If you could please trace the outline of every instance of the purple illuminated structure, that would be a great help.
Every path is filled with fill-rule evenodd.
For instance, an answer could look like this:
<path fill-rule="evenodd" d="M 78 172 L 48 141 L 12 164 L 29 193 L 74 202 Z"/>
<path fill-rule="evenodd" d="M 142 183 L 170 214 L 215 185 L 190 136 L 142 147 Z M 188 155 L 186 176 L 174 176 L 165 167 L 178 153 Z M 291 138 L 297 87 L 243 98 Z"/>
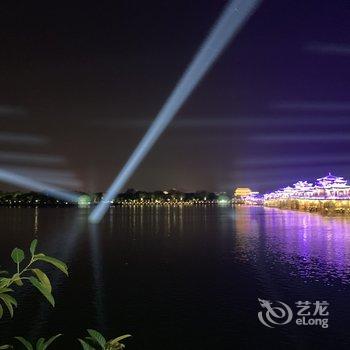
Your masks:
<path fill-rule="evenodd" d="M 323 199 L 328 199 L 326 200 L 335 199 L 346 200 L 350 199 L 350 187 L 347 182 L 343 177 L 339 177 L 332 175 L 330 172 L 327 176 L 320 178 L 316 180 L 315 184 L 309 183 L 305 181 L 299 181 L 292 186 L 294 187 L 286 187 L 270 193 L 264 194 L 264 200 L 287 199 L 314 199 L 318 200 Z"/>

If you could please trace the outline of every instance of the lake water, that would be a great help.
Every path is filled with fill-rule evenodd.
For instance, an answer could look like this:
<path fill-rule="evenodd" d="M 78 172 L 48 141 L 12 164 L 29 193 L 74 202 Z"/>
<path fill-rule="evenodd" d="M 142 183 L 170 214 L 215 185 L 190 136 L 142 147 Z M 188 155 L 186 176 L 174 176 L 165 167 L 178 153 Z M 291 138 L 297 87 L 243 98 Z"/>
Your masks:
<path fill-rule="evenodd" d="M 53 309 L 29 286 L 15 293 L 20 303 L 13 320 L 5 318 L 0 322 L 0 344 L 5 343 L 13 336 L 20 335 L 32 338 L 60 333 L 66 334 L 52 349 L 79 349 L 73 339 L 84 336 L 85 328 L 94 328 L 103 332 L 109 338 L 130 332 L 134 337 L 126 342 L 128 349 L 276 349 L 350 349 L 350 218 L 329 218 L 314 214 L 260 207 L 244 207 L 194 206 L 189 207 L 116 207 L 111 210 L 99 226 L 87 225 L 88 209 L 18 208 L 0 209 L 1 240 L 0 247 L 0 264 L 3 268 L 11 265 L 9 256 L 14 245 L 25 249 L 34 237 L 39 238 L 39 250 L 66 261 L 70 270 L 69 279 L 56 272 L 51 273 L 57 306 Z M 294 321 L 269 328 L 258 321 L 258 312 L 263 310 L 257 298 L 286 303 L 295 313 L 297 301 L 328 301 L 329 327 L 296 325 Z"/>

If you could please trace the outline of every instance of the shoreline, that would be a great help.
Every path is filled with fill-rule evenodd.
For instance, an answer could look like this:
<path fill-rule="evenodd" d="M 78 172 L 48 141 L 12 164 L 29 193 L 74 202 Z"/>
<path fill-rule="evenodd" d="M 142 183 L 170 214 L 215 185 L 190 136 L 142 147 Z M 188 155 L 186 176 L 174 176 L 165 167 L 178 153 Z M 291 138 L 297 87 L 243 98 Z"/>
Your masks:
<path fill-rule="evenodd" d="M 148 203 L 115 203 L 110 205 L 110 208 L 117 207 L 167 207 L 196 206 L 232 206 L 231 202 L 227 203 L 210 202 L 210 201 L 205 202 L 201 201 L 196 202 L 170 202 Z M 0 205 L 0 208 L 92 208 L 99 204 L 97 203 L 86 205 L 79 205 L 72 203 L 65 204 L 55 204 L 49 205 L 51 204 L 39 205 L 29 205 L 31 204 L 25 205 L 26 204 L 18 205 Z"/>
<path fill-rule="evenodd" d="M 263 206 L 268 207 L 283 209 L 301 211 L 313 213 L 318 213 L 322 215 L 346 216 L 350 216 L 350 199 L 288 199 L 280 200 L 268 200 L 264 201 Z"/>

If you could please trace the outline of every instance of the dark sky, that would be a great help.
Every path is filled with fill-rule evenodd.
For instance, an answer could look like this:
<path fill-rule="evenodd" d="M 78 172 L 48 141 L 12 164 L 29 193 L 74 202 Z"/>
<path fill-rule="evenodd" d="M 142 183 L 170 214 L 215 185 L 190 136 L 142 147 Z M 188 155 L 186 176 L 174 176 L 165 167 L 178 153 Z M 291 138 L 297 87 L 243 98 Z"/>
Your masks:
<path fill-rule="evenodd" d="M 104 191 L 123 165 L 172 90 L 226 3 L 218 0 L 130 1 L 67 2 L 47 1 L 3 1 L 0 16 L 0 164 L 4 167 L 35 176 L 69 183 L 82 190 Z M 337 0 L 265 0 L 191 96 L 126 187 L 149 190 L 175 187 L 182 190 L 230 190 L 236 186 L 247 186 L 263 191 L 290 184 L 300 179 L 312 180 L 330 171 L 350 179 L 350 167 L 348 157 L 350 142 L 350 2 Z"/>

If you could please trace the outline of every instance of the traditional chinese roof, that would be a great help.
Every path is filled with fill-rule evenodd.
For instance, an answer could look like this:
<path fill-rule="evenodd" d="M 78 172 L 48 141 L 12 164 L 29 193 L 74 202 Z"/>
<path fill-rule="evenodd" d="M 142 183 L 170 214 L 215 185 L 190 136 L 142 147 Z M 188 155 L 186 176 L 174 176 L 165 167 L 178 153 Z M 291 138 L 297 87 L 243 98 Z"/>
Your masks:
<path fill-rule="evenodd" d="M 345 192 L 350 190 L 350 186 L 347 185 L 347 181 L 342 177 L 335 176 L 330 173 L 326 176 L 316 180 L 315 185 L 307 182 L 308 181 L 299 181 L 295 183 L 293 188 L 289 186 L 264 195 L 264 199 L 289 198 L 295 198 L 307 196 L 309 199 L 314 193 L 317 198 L 319 195 L 318 190 L 322 189 L 326 191 L 335 191 L 332 195 L 341 197 Z M 348 192 L 345 193 L 348 195 Z"/>
<path fill-rule="evenodd" d="M 328 175 L 322 178 L 317 179 L 316 185 L 323 187 L 326 186 L 332 185 L 334 184 L 343 186 L 346 185 L 347 181 L 342 177 L 338 177 L 333 175 L 330 173 Z"/>
<path fill-rule="evenodd" d="M 333 182 L 337 180 L 343 180 L 343 177 L 339 177 L 335 176 L 330 173 L 327 176 L 320 178 L 317 179 L 317 181 L 328 181 Z"/>
<path fill-rule="evenodd" d="M 311 183 L 306 182 L 308 181 L 299 181 L 293 185 L 297 189 L 309 189 L 313 187 L 314 185 Z"/>

